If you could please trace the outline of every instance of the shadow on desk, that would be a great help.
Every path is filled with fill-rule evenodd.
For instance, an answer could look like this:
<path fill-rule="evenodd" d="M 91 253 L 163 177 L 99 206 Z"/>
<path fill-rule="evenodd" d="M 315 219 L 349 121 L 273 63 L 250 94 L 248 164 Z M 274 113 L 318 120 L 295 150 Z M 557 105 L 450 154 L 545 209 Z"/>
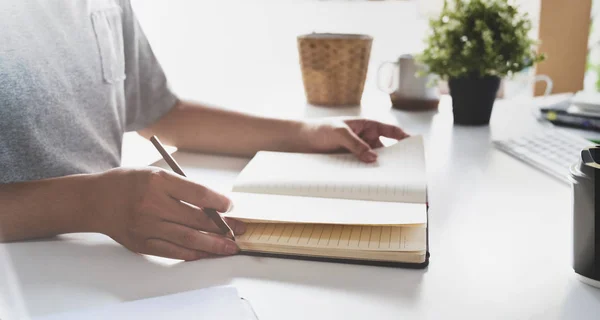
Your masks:
<path fill-rule="evenodd" d="M 239 277 L 272 281 L 319 288 L 324 288 L 342 291 L 347 293 L 358 292 L 362 295 L 370 295 L 382 300 L 390 299 L 395 301 L 415 299 L 418 295 L 423 277 L 428 269 L 406 269 L 386 267 L 380 267 L 324 262 L 313 262 L 300 260 L 242 256 L 230 258 L 235 261 L 235 276 Z"/>
<path fill-rule="evenodd" d="M 91 295 L 110 296 L 119 301 L 126 301 L 219 285 L 225 285 L 239 279 L 267 280 L 266 283 L 289 284 L 337 290 L 349 293 L 358 292 L 363 295 L 370 295 L 378 299 L 411 300 L 418 296 L 421 281 L 425 271 L 351 265 L 342 264 L 241 256 L 217 258 L 191 262 L 183 262 L 134 254 L 103 235 L 75 234 L 48 240 L 14 243 L 4 247 L 8 256 L 4 261 L 13 271 L 26 304 L 35 303 L 40 294 L 58 299 L 57 293 L 67 295 L 84 291 L 83 299 L 89 299 Z M 69 309 L 82 308 L 79 301 L 67 301 Z M 38 296 L 27 296 L 34 291 Z"/>
<path fill-rule="evenodd" d="M 173 260 L 148 257 L 133 253 L 103 235 L 77 234 L 40 241 L 31 241 L 11 244 L 5 247 L 9 259 L 3 259 L 10 264 L 24 295 L 23 300 L 28 302 L 27 292 L 37 291 L 32 288 L 36 286 L 38 291 L 48 289 L 48 295 L 57 293 L 56 288 L 61 292 L 82 289 L 89 292 L 102 292 L 104 296 L 108 294 L 117 297 L 122 301 L 132 300 L 206 287 L 227 284 L 230 279 L 230 267 L 219 261 L 208 261 L 192 270 L 193 263 L 179 263 Z M 187 264 L 190 267 L 181 268 Z"/>

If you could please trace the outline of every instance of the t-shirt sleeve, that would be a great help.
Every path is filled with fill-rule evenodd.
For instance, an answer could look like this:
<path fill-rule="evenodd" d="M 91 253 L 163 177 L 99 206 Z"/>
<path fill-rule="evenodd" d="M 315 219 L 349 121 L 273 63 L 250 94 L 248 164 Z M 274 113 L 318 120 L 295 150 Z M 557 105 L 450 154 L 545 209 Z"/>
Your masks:
<path fill-rule="evenodd" d="M 145 128 L 158 120 L 176 104 L 177 98 L 169 88 L 165 75 L 151 48 L 149 43 L 142 30 L 133 11 L 129 0 L 121 0 L 122 11 L 125 66 L 126 77 L 124 83 L 126 110 L 126 131 L 135 131 Z"/>

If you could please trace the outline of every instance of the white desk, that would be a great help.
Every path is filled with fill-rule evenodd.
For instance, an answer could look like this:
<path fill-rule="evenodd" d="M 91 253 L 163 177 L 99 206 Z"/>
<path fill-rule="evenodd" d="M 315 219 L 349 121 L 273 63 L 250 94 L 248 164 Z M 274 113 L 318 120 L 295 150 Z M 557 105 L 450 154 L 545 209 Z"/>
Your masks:
<path fill-rule="evenodd" d="M 518 103 L 497 102 L 490 127 L 469 128 L 453 126 L 450 108 L 447 100 L 438 113 L 407 113 L 391 111 L 382 105 L 364 105 L 362 110 L 383 119 L 395 120 L 412 134 L 422 133 L 426 136 L 430 206 L 430 237 L 431 263 L 427 270 L 411 270 L 249 257 L 242 256 L 185 263 L 178 263 L 171 260 L 148 258 L 130 253 L 107 237 L 90 234 L 66 236 L 51 240 L 0 245 L 3 260 L 0 289 L 5 305 L 13 304 L 13 312 L 27 313 L 33 316 L 79 308 L 108 304 L 222 284 L 232 284 L 250 300 L 261 319 L 331 319 L 340 318 L 363 319 L 375 316 L 379 319 L 452 318 L 543 319 L 595 319 L 600 313 L 600 291 L 576 280 L 570 266 L 571 252 L 571 224 L 569 187 L 492 148 L 489 140 L 530 129 L 536 124 L 528 115 L 528 107 Z M 226 191 L 248 159 L 176 152 L 175 156 L 189 175 L 218 190 Z M 325 110 L 312 107 L 296 109 L 311 114 L 317 111 L 340 113 L 357 112 L 357 109 Z"/>

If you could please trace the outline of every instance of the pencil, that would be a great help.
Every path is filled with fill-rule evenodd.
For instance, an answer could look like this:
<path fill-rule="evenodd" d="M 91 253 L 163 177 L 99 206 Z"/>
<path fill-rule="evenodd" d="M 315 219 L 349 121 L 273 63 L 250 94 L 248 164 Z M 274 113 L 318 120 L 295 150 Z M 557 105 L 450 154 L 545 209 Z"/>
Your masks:
<path fill-rule="evenodd" d="M 172 157 L 164 148 L 157 136 L 153 136 L 149 139 L 173 171 L 182 176 L 186 177 L 186 176 L 182 169 Z M 207 208 L 202 208 L 207 215 L 215 224 L 221 231 L 224 235 L 231 239 L 235 241 L 234 234 L 232 230 L 215 209 Z"/>

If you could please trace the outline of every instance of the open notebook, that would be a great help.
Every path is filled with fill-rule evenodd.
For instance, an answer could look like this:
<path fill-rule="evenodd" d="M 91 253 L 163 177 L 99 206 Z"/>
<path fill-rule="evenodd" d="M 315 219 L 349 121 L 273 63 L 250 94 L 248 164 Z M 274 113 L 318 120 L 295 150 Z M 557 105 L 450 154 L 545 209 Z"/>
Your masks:
<path fill-rule="evenodd" d="M 248 231 L 235 239 L 245 253 L 361 263 L 423 267 L 428 263 L 427 242 L 427 202 L 424 150 L 422 136 L 406 138 L 391 146 L 376 150 L 378 157 L 377 162 L 370 164 L 362 163 L 351 154 L 312 154 L 269 152 L 260 151 L 244 169 L 237 179 L 230 195 L 236 208 L 225 215 L 245 221 L 248 225 Z"/>

